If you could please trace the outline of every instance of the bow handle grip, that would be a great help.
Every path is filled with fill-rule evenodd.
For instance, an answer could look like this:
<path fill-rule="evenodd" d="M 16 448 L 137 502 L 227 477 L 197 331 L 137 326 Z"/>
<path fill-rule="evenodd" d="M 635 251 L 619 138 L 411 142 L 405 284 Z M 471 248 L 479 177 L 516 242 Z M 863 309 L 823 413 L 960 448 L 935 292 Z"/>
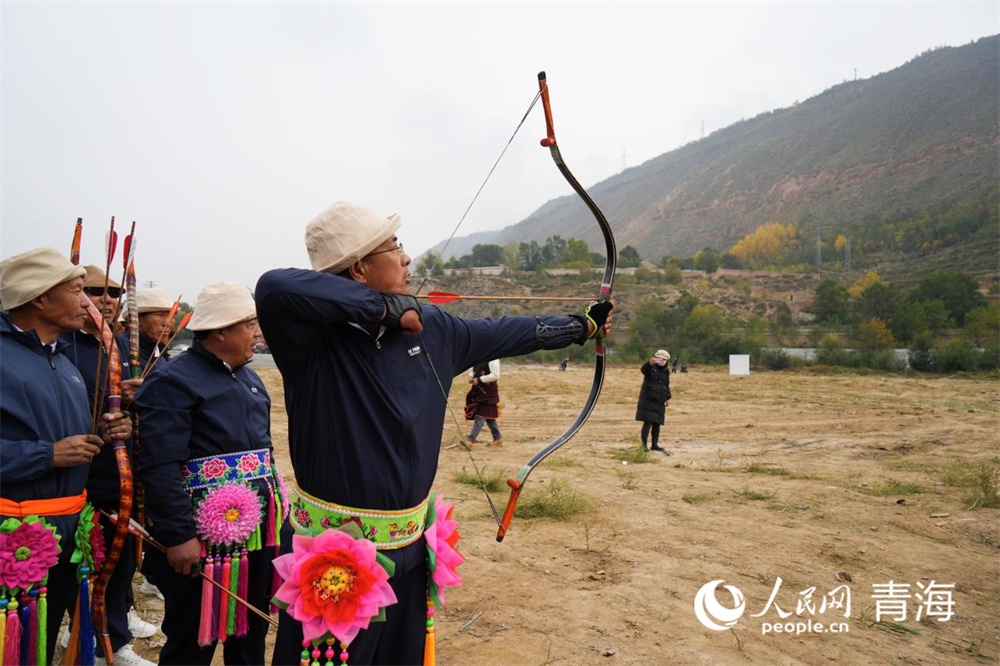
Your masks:
<path fill-rule="evenodd" d="M 554 133 L 554 128 L 546 78 L 546 73 L 543 71 L 538 73 L 539 88 L 542 101 L 546 125 L 547 136 L 539 142 L 542 147 L 551 148 L 556 145 L 556 141 Z"/>
<path fill-rule="evenodd" d="M 507 483 L 511 488 L 511 494 L 509 498 L 508 503 L 503 516 L 501 526 L 499 527 L 496 539 L 498 543 L 502 542 L 508 529 L 514 513 L 515 507 L 521 491 L 522 486 L 516 479 L 508 479 Z"/>

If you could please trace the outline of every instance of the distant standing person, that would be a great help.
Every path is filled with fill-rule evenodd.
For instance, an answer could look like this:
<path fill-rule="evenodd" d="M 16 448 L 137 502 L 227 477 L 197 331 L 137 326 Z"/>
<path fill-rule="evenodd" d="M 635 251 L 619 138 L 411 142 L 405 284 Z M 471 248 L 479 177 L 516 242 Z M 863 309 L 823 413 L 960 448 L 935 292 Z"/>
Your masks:
<path fill-rule="evenodd" d="M 662 349 L 655 352 L 654 356 L 640 368 L 644 378 L 638 401 L 635 420 L 643 422 L 641 434 L 644 452 L 650 450 L 648 443 L 650 434 L 652 434 L 652 451 L 666 451 L 658 445 L 660 427 L 664 424 L 665 416 L 665 408 L 672 396 L 669 387 L 669 381 L 670 371 L 667 364 L 671 357 L 668 351 Z"/>
<path fill-rule="evenodd" d="M 467 420 L 473 420 L 474 424 L 468 438 L 470 444 L 474 443 L 484 424 L 488 425 L 493 438 L 492 442 L 486 445 L 498 446 L 502 444 L 502 435 L 497 424 L 500 402 L 498 384 L 500 373 L 500 364 L 498 358 L 487 363 L 475 366 L 469 371 L 469 383 L 472 385 L 466 397 L 465 415 Z"/>

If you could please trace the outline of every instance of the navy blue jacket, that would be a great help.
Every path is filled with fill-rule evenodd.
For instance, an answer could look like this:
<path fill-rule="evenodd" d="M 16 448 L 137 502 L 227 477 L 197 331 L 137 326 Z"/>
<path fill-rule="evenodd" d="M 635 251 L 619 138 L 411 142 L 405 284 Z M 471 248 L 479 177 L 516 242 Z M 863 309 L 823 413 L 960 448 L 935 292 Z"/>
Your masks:
<path fill-rule="evenodd" d="M 163 363 L 170 360 L 171 356 L 166 350 L 164 344 L 157 345 L 155 340 L 151 339 L 140 332 L 139 339 L 139 359 L 140 367 L 145 369 L 151 358 L 154 358 L 154 351 L 159 347 L 163 359 L 156 364 L 153 371 L 158 370 Z M 128 358 L 127 350 L 124 358 Z M 126 350 L 127 348 L 127 336 L 126 338 Z"/>
<path fill-rule="evenodd" d="M 80 495 L 85 487 L 90 465 L 60 468 L 53 467 L 53 443 L 64 438 L 91 433 L 91 415 L 86 389 L 80 374 L 64 354 L 65 344 L 58 342 L 56 353 L 43 345 L 34 331 L 17 332 L 6 314 L 0 314 L 0 438 L 0 497 L 19 502 L 34 499 L 47 499 Z M 78 520 L 75 515 L 48 517 L 48 521 L 57 527 L 63 539 L 64 551 Z"/>
<path fill-rule="evenodd" d="M 270 398 L 261 380 L 246 364 L 231 369 L 196 340 L 189 350 L 156 367 L 136 393 L 134 407 L 139 413 L 141 453 L 136 463 L 137 478 L 144 483 L 147 512 L 154 536 L 168 547 L 184 543 L 197 535 L 192 509 L 192 499 L 181 483 L 181 466 L 188 460 L 213 455 L 257 449 L 272 449 L 270 434 Z M 261 479 L 253 482 L 262 497 L 267 498 L 267 487 Z"/>
<path fill-rule="evenodd" d="M 534 316 L 476 320 L 457 318 L 433 306 L 422 307 L 423 333 L 409 337 L 396 330 L 387 330 L 377 339 L 351 324 L 377 324 L 384 314 L 383 296 L 365 285 L 337 276 L 304 269 L 279 269 L 263 274 L 254 291 L 260 325 L 283 379 L 289 423 L 289 446 L 297 483 L 310 495 L 354 508 L 396 510 L 417 506 L 429 493 L 436 474 L 446 408 L 445 398 L 454 377 L 475 364 L 536 351 Z M 406 548 L 386 552 L 393 560 L 415 562 L 407 551 L 423 546 L 422 540 Z M 570 317 L 545 317 L 542 321 L 553 326 L 573 324 Z"/>
<path fill-rule="evenodd" d="M 117 511 L 120 497 L 120 481 L 116 457 L 113 446 L 105 446 L 91 462 L 89 475 L 87 482 L 88 500 L 97 507 L 106 510 Z M 66 344 L 65 355 L 76 367 L 82 377 L 88 393 L 88 400 L 92 410 L 94 400 L 95 376 L 98 354 L 101 354 L 102 376 L 106 376 L 108 358 L 96 337 L 83 332 L 65 334 L 59 339 Z M 116 336 L 116 343 L 119 350 L 121 365 L 119 372 L 123 380 L 129 379 L 127 344 L 123 336 Z M 106 397 L 99 409 L 99 414 L 106 414 L 109 410 L 106 384 L 103 388 Z M 130 461 L 133 453 L 133 441 L 130 437 L 126 442 Z"/>

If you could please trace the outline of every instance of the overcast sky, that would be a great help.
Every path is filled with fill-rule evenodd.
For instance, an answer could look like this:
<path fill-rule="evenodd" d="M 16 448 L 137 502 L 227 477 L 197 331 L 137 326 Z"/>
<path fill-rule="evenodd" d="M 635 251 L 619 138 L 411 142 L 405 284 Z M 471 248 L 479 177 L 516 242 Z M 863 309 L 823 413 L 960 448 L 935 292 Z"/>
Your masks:
<path fill-rule="evenodd" d="M 998 2 L 568 3 L 471 4 L 209 3 L 20 3 L 0 2 L 2 76 L 0 170 L 0 257 L 46 244 L 68 252 L 76 217 L 84 217 L 83 263 L 102 263 L 102 240 L 112 214 L 120 227 L 137 221 L 137 275 L 193 303 L 200 288 L 215 280 L 235 280 L 252 287 L 260 273 L 275 266 L 308 266 L 302 238 L 305 224 L 330 203 L 348 199 L 383 214 L 401 213 L 400 238 L 414 257 L 449 235 L 537 91 L 536 72 L 547 70 L 557 134 L 567 163 L 585 187 L 690 142 L 732 123 L 804 100 L 855 76 L 863 79 L 896 67 L 932 47 L 960 45 L 1000 31 Z M 537 141 L 545 134 L 540 104 L 523 127 L 458 234 L 501 228 L 522 220 L 546 201 L 571 191 Z"/>

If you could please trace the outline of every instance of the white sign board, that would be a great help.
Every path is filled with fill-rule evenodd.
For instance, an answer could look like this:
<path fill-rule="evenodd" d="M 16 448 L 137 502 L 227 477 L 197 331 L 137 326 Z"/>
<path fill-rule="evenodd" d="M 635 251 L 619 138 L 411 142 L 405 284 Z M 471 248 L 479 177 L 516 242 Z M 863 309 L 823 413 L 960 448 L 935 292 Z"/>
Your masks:
<path fill-rule="evenodd" d="M 729 355 L 729 363 L 730 375 L 750 375 L 750 355 Z"/>

